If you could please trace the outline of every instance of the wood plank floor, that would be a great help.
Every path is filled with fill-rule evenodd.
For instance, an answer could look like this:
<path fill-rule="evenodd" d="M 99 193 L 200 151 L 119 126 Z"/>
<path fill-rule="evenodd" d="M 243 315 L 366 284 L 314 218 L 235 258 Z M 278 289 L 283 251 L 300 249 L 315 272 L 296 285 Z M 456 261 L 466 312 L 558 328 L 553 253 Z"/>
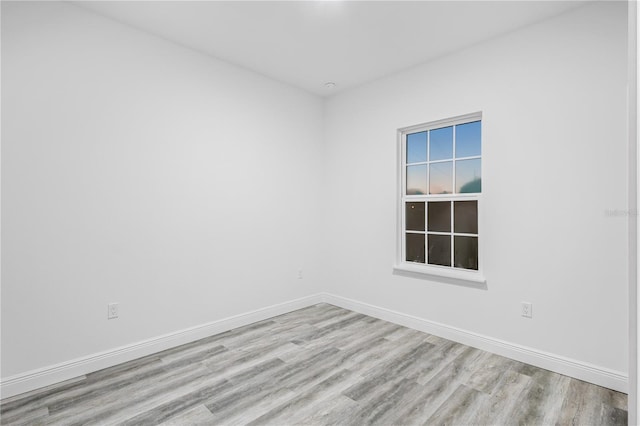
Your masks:
<path fill-rule="evenodd" d="M 217 335 L 37 391 L 3 400 L 0 406 L 0 420 L 3 425 L 87 425 L 193 425 L 374 425 L 614 425 L 627 423 L 627 399 L 626 395 L 466 346 L 327 304 L 313 306 Z"/>

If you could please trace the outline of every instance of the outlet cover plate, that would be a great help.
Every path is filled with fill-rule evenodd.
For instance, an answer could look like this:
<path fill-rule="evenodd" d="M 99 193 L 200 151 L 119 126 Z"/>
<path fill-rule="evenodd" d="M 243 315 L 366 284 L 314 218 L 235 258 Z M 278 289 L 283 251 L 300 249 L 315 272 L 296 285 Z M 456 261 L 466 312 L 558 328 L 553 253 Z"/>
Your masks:
<path fill-rule="evenodd" d="M 117 303 L 109 303 L 108 306 L 108 319 L 113 319 L 118 318 L 119 314 L 119 304 Z"/>

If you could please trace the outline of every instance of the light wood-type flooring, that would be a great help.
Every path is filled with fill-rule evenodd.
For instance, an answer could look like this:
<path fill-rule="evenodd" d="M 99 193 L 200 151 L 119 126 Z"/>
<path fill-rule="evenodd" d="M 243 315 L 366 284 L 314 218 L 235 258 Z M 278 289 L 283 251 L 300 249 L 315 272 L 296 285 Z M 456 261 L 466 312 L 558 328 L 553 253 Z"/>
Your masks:
<path fill-rule="evenodd" d="M 437 337 L 327 304 L 318 304 L 94 373 L 37 391 L 3 400 L 0 408 L 1 424 L 22 425 L 55 424 L 59 425 L 114 424 L 141 425 L 424 425 L 611 425 L 627 423 L 627 396 L 623 394 Z"/>

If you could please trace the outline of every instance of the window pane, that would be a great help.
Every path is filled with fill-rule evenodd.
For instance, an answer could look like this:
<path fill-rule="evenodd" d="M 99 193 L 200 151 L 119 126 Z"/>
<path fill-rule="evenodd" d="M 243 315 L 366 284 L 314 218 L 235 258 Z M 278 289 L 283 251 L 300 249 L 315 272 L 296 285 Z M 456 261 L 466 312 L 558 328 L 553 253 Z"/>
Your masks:
<path fill-rule="evenodd" d="M 414 203 L 406 203 L 406 230 L 425 231 L 425 202 L 416 202 Z"/>
<path fill-rule="evenodd" d="M 418 165 L 416 166 L 408 166 L 407 171 L 406 180 L 407 178 L 406 187 L 406 195 L 427 194 L 427 165 Z"/>
<path fill-rule="evenodd" d="M 430 130 L 430 161 L 447 159 L 451 159 L 453 156 L 453 127 L 450 126 L 445 128 Z"/>
<path fill-rule="evenodd" d="M 441 163 L 429 164 L 430 175 L 429 192 L 431 194 L 448 194 L 452 193 L 453 169 L 452 162 L 445 162 Z"/>
<path fill-rule="evenodd" d="M 463 233 L 478 234 L 478 224 L 477 201 L 458 201 L 454 202 L 454 232 L 459 233 Z"/>
<path fill-rule="evenodd" d="M 427 132 L 425 131 L 419 133 L 415 133 L 407 135 L 406 154 L 406 162 L 408 163 L 427 162 Z"/>
<path fill-rule="evenodd" d="M 478 237 L 454 236 L 454 251 L 455 267 L 476 270 L 478 269 Z"/>
<path fill-rule="evenodd" d="M 425 263 L 425 234 L 418 234 L 406 233 L 406 261 L 413 262 Z"/>
<path fill-rule="evenodd" d="M 451 237 L 447 235 L 434 235 L 428 234 L 428 263 L 430 264 L 446 266 L 451 266 Z"/>
<path fill-rule="evenodd" d="M 438 232 L 451 232 L 451 203 L 448 201 L 443 201 L 441 202 L 428 202 L 428 230 Z"/>
<path fill-rule="evenodd" d="M 456 161 L 456 193 L 481 193 L 481 160 L 479 159 Z"/>
<path fill-rule="evenodd" d="M 456 157 L 458 158 L 462 157 L 477 156 L 481 155 L 481 121 L 475 121 L 477 122 L 468 123 L 456 126 Z"/>

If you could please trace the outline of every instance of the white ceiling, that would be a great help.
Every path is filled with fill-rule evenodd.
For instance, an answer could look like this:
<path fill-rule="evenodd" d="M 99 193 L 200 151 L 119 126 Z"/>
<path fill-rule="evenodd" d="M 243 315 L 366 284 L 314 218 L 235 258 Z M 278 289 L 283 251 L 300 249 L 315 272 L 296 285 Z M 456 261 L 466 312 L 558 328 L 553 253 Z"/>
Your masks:
<path fill-rule="evenodd" d="M 82 7 L 207 54 L 323 96 L 359 85 L 564 12 L 586 2 L 574 1 L 254 1 L 84 1 L 73 2 Z M 335 82 L 336 88 L 330 89 L 324 86 L 328 81 Z"/>

